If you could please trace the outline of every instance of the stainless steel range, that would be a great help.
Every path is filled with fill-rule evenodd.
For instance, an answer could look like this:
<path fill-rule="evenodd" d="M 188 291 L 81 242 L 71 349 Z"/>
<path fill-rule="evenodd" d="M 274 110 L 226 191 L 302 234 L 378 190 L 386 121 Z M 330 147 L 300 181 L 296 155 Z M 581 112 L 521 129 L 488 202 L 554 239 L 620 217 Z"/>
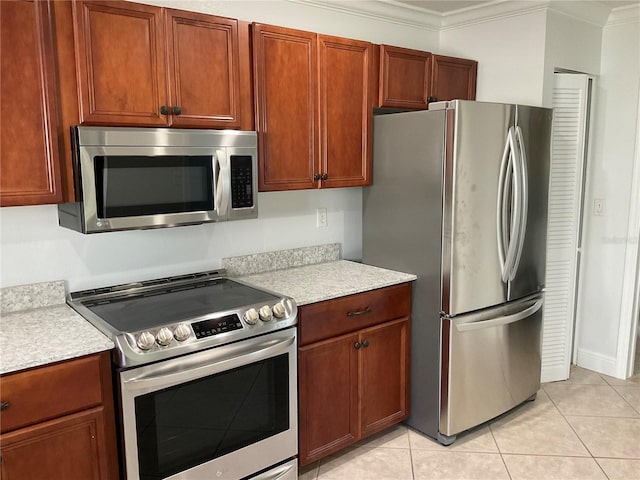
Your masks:
<path fill-rule="evenodd" d="M 128 480 L 156 480 L 160 479 L 191 480 L 209 478 L 236 480 L 243 478 L 264 479 L 297 479 L 297 388 L 296 335 L 297 307 L 294 300 L 226 277 L 223 269 L 71 293 L 66 300 L 68 304 L 115 342 L 114 360 L 119 396 L 123 466 Z"/>

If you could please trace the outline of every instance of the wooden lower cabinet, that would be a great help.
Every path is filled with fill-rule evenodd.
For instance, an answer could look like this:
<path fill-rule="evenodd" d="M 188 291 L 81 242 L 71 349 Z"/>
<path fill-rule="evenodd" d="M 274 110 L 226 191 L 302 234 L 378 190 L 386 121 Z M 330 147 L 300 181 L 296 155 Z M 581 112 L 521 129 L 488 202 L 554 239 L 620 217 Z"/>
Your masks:
<path fill-rule="evenodd" d="M 359 336 L 361 363 L 359 379 L 359 389 L 362 393 L 360 406 L 361 414 L 360 428 L 361 436 L 369 435 L 377 432 L 406 418 L 408 412 L 409 384 L 408 380 L 409 366 L 409 318 L 404 318 L 376 326 L 362 331 Z"/>
<path fill-rule="evenodd" d="M 2 403 L 0 414 L 0 471 L 2 480 L 118 480 L 118 468 L 114 409 L 109 351 L 51 365 L 0 376 L 0 399 Z"/>
<path fill-rule="evenodd" d="M 97 480 L 108 478 L 106 464 L 100 452 L 106 450 L 107 446 L 104 431 L 104 409 L 100 407 L 15 431 L 2 436 L 1 459 L 2 480 L 26 479 L 33 480 L 70 479 Z"/>
<path fill-rule="evenodd" d="M 409 414 L 410 283 L 301 307 L 299 312 L 300 342 L 298 359 L 299 381 L 299 461 L 302 466 L 309 464 L 405 419 Z M 344 333 L 344 329 L 351 329 L 351 333 Z M 326 321 L 322 322 L 322 316 L 327 316 Z"/>
<path fill-rule="evenodd" d="M 358 437 L 358 384 L 357 380 L 358 370 L 358 352 L 353 348 L 358 339 L 358 334 L 344 336 L 310 345 L 299 349 L 299 400 L 300 464 L 306 464 L 354 443 Z"/>

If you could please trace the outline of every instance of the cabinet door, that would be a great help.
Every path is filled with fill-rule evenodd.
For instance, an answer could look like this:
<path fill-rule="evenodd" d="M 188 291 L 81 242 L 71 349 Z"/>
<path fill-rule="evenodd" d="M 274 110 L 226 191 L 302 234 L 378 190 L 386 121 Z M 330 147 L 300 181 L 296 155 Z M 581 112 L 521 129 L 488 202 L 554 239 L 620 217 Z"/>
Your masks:
<path fill-rule="evenodd" d="M 362 437 L 375 433 L 406 418 L 409 412 L 409 364 L 410 360 L 409 333 L 409 318 L 403 318 L 366 329 L 361 331 L 358 340 L 361 345 L 360 354 L 360 391 L 361 433 Z"/>
<path fill-rule="evenodd" d="M 369 185 L 371 180 L 371 157 L 372 111 L 374 100 L 373 86 L 375 82 L 373 63 L 373 45 L 365 42 L 321 35 L 319 39 L 320 77 L 320 113 L 321 149 L 320 170 L 322 187 L 344 187 Z"/>
<path fill-rule="evenodd" d="M 385 45 L 380 45 L 380 83 L 378 103 L 380 107 L 411 109 L 426 109 L 428 105 L 428 93 L 430 89 L 431 67 L 431 54 L 427 52 Z"/>
<path fill-rule="evenodd" d="M 441 101 L 458 99 L 467 100 L 474 100 L 476 95 L 477 61 L 437 55 L 432 55 L 432 80 L 430 96 L 434 98 L 429 101 Z"/>
<path fill-rule="evenodd" d="M 50 6 L 50 2 L 12 1 L 0 1 L 1 39 L 0 96 L 1 100 L 0 123 L 0 150 L 2 160 L 0 164 L 0 206 L 34 205 L 38 204 L 59 203 L 63 201 L 61 185 L 60 154 L 58 141 L 57 94 Z"/>
<path fill-rule="evenodd" d="M 2 461 L 0 466 L 3 480 L 66 480 L 70 479 L 101 480 L 116 478 L 116 472 L 109 473 L 106 457 L 102 454 L 106 449 L 103 412 L 102 406 L 54 420 L 11 432 L 0 436 L 0 453 Z"/>
<path fill-rule="evenodd" d="M 317 36 L 313 33 L 266 25 L 253 24 L 253 61 L 255 88 L 256 127 L 258 131 L 259 161 L 259 191 L 306 189 L 315 187 L 314 176 L 318 153 L 317 84 Z"/>
<path fill-rule="evenodd" d="M 301 465 L 305 465 L 355 442 L 358 434 L 358 418 L 357 363 L 358 351 L 355 347 L 358 338 L 357 333 L 338 337 L 299 348 L 298 364 L 299 372 L 299 459 Z"/>
<path fill-rule="evenodd" d="M 160 113 L 160 107 L 167 104 L 166 75 L 162 8 L 121 1 L 78 1 L 74 6 L 75 42 L 80 103 L 80 118 L 82 123 L 92 124 L 167 126 L 167 117 Z"/>
<path fill-rule="evenodd" d="M 181 126 L 211 128 L 236 128 L 240 126 L 240 88 L 239 69 L 238 20 L 176 10 L 166 9 L 167 42 L 169 78 L 169 104 L 172 114 L 170 118 L 172 126 Z"/>

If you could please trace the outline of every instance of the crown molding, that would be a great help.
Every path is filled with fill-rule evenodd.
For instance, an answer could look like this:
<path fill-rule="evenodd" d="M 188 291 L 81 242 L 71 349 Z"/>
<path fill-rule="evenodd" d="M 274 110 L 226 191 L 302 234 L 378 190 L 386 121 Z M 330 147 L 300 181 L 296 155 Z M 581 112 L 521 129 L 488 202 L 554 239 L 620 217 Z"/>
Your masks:
<path fill-rule="evenodd" d="M 431 31 L 447 30 L 542 11 L 553 11 L 599 27 L 606 25 L 636 21 L 640 15 L 640 5 L 613 9 L 613 11 L 603 3 L 592 1 L 560 0 L 498 0 L 480 5 L 465 8 L 442 14 L 438 12 L 417 7 L 394 0 L 286 0 L 290 2 L 338 12 L 411 27 Z"/>
<path fill-rule="evenodd" d="M 606 26 L 611 26 L 632 23 L 636 23 L 640 22 L 640 3 L 638 4 L 625 7 L 621 7 L 613 9 L 610 14 Z"/>
<path fill-rule="evenodd" d="M 611 9 L 601 2 L 589 1 L 578 1 L 556 0 L 549 1 L 549 9 L 556 12 L 569 16 L 573 18 L 593 25 L 601 28 L 607 23 Z"/>
<path fill-rule="evenodd" d="M 492 3 L 455 11 L 442 15 L 441 30 L 449 30 L 492 21 L 500 19 L 518 16 L 546 10 L 551 0 L 496 0 Z"/>
<path fill-rule="evenodd" d="M 435 32 L 440 31 L 441 21 L 438 15 L 422 9 L 390 0 L 364 0 L 360 1 L 340 0 L 287 0 L 289 2 L 362 17 L 388 23 L 392 23 Z"/>

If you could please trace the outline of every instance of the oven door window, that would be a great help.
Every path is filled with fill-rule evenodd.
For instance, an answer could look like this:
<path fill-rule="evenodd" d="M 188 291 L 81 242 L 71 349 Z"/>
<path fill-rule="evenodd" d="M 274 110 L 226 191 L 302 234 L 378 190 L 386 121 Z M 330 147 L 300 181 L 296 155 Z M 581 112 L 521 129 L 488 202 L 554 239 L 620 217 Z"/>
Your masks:
<path fill-rule="evenodd" d="M 196 466 L 290 429 L 289 420 L 289 363 L 288 354 L 283 354 L 200 379 L 143 395 L 135 398 L 135 411 L 137 435 L 140 480 L 158 480 Z"/>
<path fill-rule="evenodd" d="M 110 218 L 214 210 L 213 174 L 212 157 L 204 155 L 200 156 L 173 155 L 155 156 L 131 155 L 99 155 L 94 157 L 97 214 L 99 218 Z"/>

